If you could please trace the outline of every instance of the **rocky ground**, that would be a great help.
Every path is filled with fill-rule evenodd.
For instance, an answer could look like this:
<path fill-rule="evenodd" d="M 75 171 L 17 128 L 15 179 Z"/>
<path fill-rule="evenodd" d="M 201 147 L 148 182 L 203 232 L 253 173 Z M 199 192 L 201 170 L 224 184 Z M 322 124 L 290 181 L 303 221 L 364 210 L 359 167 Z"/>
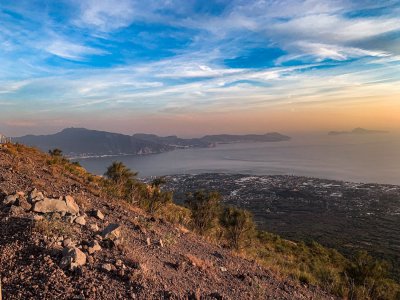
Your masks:
<path fill-rule="evenodd" d="M 48 156 L 36 151 L 23 148 L 17 153 L 2 147 L 0 152 L 0 272 L 3 299 L 290 299 L 335 299 L 317 288 L 305 286 L 276 274 L 227 250 L 212 244 L 184 228 L 146 214 L 136 207 L 99 196 L 99 191 L 92 185 L 87 184 L 80 176 L 46 163 Z"/>

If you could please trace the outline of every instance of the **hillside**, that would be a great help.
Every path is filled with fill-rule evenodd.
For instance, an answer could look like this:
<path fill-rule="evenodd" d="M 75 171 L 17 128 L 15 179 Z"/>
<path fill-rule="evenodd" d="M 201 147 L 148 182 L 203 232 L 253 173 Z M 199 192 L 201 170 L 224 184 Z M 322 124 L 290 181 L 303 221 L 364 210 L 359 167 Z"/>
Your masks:
<path fill-rule="evenodd" d="M 3 299 L 10 299 L 336 299 L 320 289 L 288 278 L 213 243 L 187 230 L 183 225 L 171 222 L 162 217 L 147 214 L 135 205 L 109 197 L 100 184 L 101 180 L 90 174 L 80 167 L 58 158 L 51 157 L 36 150 L 19 145 L 9 145 L 0 148 L 0 271 Z"/>
<path fill-rule="evenodd" d="M 67 128 L 55 134 L 47 135 L 29 135 L 13 138 L 14 141 L 27 145 L 36 147 L 46 152 L 50 149 L 58 148 L 63 150 L 64 154 L 70 157 L 77 156 L 129 155 L 152 154 L 165 152 L 180 148 L 202 148 L 213 147 L 219 143 L 250 142 L 272 142 L 285 141 L 290 139 L 289 137 L 278 133 L 268 133 L 264 135 L 213 135 L 200 138 L 185 139 L 174 136 L 161 137 L 153 134 L 135 134 L 131 136 L 122 134 L 94 130 L 90 130 L 83 128 Z"/>

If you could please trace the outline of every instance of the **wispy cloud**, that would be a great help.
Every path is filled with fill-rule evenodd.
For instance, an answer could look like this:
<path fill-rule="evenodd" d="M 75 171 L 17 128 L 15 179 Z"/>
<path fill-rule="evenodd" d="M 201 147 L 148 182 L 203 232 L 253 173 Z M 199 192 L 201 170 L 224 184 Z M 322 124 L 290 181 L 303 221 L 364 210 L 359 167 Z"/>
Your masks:
<path fill-rule="evenodd" d="M 16 115 L 32 117 L 40 111 L 41 115 L 53 120 L 55 115 L 74 114 L 105 117 L 111 112 L 150 114 L 154 112 L 167 115 L 279 107 L 284 108 L 299 105 L 303 107 L 349 103 L 361 103 L 360 98 L 373 96 L 381 100 L 399 93 L 400 79 L 400 5 L 399 1 L 292 0 L 178 1 L 100 0 L 62 1 L 63 9 L 50 1 L 43 7 L 29 1 L 18 3 L 0 3 L 0 42 L 2 46 L 0 50 L 0 104 L 13 103 L 0 111 L 0 117 Z"/>
<path fill-rule="evenodd" d="M 104 31 L 108 31 L 113 30 L 130 25 L 134 20 L 135 12 L 134 1 L 124 0 L 115 1 L 111 0 L 80 0 L 75 2 L 79 5 L 79 17 L 73 21 L 80 26 L 89 26 L 95 30 Z"/>
<path fill-rule="evenodd" d="M 91 47 L 85 46 L 67 41 L 59 39 L 52 41 L 48 46 L 44 47 L 47 52 L 52 54 L 66 59 L 77 60 L 84 60 L 86 56 L 93 55 L 103 55 L 107 53 L 103 50 L 98 49 Z"/>

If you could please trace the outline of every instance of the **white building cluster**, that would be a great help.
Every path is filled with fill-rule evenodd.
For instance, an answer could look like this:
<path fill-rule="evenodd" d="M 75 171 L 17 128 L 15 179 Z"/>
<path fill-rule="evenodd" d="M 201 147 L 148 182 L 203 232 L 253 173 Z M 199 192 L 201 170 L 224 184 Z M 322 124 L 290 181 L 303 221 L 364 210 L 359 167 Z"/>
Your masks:
<path fill-rule="evenodd" d="M 11 142 L 11 138 L 9 138 L 5 136 L 0 133 L 0 144 L 10 143 Z"/>

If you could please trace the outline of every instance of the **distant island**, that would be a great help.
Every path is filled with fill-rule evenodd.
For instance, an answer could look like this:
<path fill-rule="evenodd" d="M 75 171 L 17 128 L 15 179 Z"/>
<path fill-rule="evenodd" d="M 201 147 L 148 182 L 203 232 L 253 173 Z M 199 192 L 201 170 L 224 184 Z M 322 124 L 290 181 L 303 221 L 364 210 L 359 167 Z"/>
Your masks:
<path fill-rule="evenodd" d="M 141 133 L 130 135 L 93 130 L 82 128 L 66 128 L 59 133 L 48 135 L 29 135 L 13 138 L 14 141 L 23 144 L 36 147 L 44 151 L 51 149 L 58 148 L 62 150 L 67 157 L 95 157 L 106 156 L 129 155 L 157 154 L 177 149 L 198 148 L 207 148 L 214 147 L 218 144 L 231 143 L 260 142 L 277 142 L 290 140 L 290 137 L 279 133 L 273 132 L 260 135 L 255 134 L 243 135 L 231 135 L 227 134 L 217 135 L 209 135 L 199 138 L 192 138 L 186 139 L 175 136 L 176 135 L 163 137 L 152 134 L 145 134 Z"/>
<path fill-rule="evenodd" d="M 384 134 L 389 133 L 388 131 L 378 130 L 370 130 L 362 128 L 354 128 L 353 130 L 349 131 L 331 131 L 327 134 L 330 135 L 356 135 L 373 134 Z"/>

